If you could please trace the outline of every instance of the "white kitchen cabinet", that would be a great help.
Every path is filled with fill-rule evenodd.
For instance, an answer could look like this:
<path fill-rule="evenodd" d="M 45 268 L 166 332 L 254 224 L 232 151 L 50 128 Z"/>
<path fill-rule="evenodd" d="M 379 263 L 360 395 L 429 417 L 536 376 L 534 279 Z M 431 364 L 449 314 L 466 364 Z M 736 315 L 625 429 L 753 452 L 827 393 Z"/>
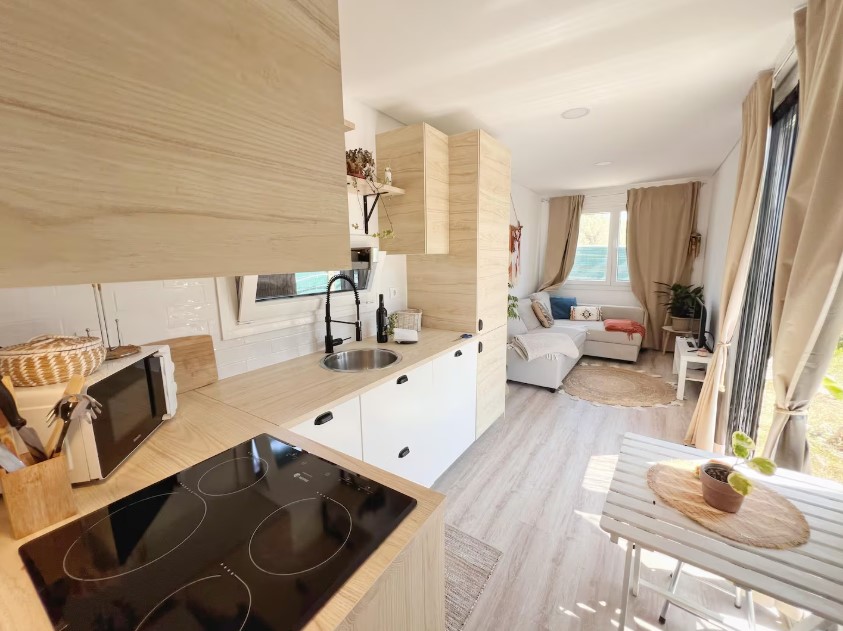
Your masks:
<path fill-rule="evenodd" d="M 328 447 L 359 459 L 363 459 L 360 398 L 355 397 L 346 402 L 318 412 L 313 418 L 293 427 L 292 431 Z"/>
<path fill-rule="evenodd" d="M 476 423 L 478 342 L 473 340 L 460 348 L 436 359 L 432 362 L 433 370 L 433 389 L 434 413 L 428 417 L 429 426 L 427 434 L 428 450 L 431 456 L 430 473 L 435 481 L 475 440 Z"/>
<path fill-rule="evenodd" d="M 396 378 L 360 395 L 363 454 L 364 461 L 400 476 L 429 487 L 436 480 L 431 465 L 430 442 L 427 436 L 432 418 L 436 413 L 433 392 L 433 363 L 428 363 L 400 375 Z"/>

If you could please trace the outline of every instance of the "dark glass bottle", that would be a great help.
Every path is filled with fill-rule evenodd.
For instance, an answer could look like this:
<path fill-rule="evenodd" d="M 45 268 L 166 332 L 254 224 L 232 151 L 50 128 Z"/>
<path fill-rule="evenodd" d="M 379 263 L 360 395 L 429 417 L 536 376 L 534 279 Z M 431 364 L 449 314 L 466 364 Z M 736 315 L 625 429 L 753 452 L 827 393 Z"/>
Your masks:
<path fill-rule="evenodd" d="M 376 312 L 377 342 L 380 343 L 384 343 L 388 342 L 387 326 L 388 320 L 388 316 L 387 311 L 384 305 L 384 298 L 383 294 L 379 294 L 379 306 Z"/>

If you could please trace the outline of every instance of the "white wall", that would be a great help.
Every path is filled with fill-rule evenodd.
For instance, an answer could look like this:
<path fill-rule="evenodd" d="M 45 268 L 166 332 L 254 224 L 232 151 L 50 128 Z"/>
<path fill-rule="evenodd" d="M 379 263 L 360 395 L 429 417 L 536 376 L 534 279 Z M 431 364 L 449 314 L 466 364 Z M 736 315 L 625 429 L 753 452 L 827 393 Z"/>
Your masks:
<path fill-rule="evenodd" d="M 625 205 L 625 197 L 627 189 L 634 188 L 667 185 L 693 181 L 701 181 L 698 202 L 697 230 L 702 236 L 703 246 L 699 255 L 693 264 L 691 282 L 696 285 L 704 281 L 704 262 L 710 212 L 711 212 L 713 186 L 710 178 L 698 177 L 672 180 L 631 184 L 627 186 L 559 193 L 561 195 L 582 194 L 586 195 L 586 207 L 590 196 L 618 195 L 619 204 Z M 588 287 L 575 284 L 565 284 L 557 292 L 560 296 L 577 297 L 579 304 L 641 306 L 629 287 L 615 286 Z M 545 233 L 547 229 L 547 215 L 541 232 Z"/>
<path fill-rule="evenodd" d="M 705 286 L 706 303 L 709 314 L 709 329 L 715 335 L 720 309 L 720 303 L 726 255 L 736 192 L 740 150 L 740 143 L 737 143 L 713 176 L 711 181 L 712 195 L 711 211 L 708 218 L 707 235 L 704 241 L 705 261 L 703 268 L 703 282 Z"/>
<path fill-rule="evenodd" d="M 516 283 L 510 291 L 514 295 L 520 298 L 525 297 L 536 290 L 541 279 L 542 262 L 544 257 L 544 249 L 546 245 L 547 202 L 543 202 L 540 195 L 529 189 L 512 181 L 512 198 L 515 209 L 510 208 L 510 225 L 516 225 L 516 215 L 522 226 L 521 253 L 521 272 Z"/>
<path fill-rule="evenodd" d="M 103 284 L 104 296 L 112 323 L 112 343 L 116 344 L 113 318 L 119 318 L 123 342 L 141 344 L 185 335 L 208 334 L 213 336 L 220 378 L 255 369 L 319 350 L 324 336 L 324 325 L 319 317 L 315 323 L 224 341 L 220 335 L 219 306 L 214 278 Z M 93 335 L 99 336 L 99 328 L 91 286 L 86 285 L 12 289 L 0 289 L 0 346 L 16 343 L 44 333 L 84 335 L 87 327 Z M 364 105 L 345 100 L 345 118 L 355 122 L 357 129 L 346 134 L 346 148 L 361 146 L 375 151 L 375 134 L 397 127 L 400 123 Z M 404 256 L 388 255 L 380 270 L 378 282 L 389 311 L 406 307 L 406 261 Z M 349 196 L 349 223 L 362 223 L 357 199 Z M 355 245 L 377 245 L 377 240 L 362 236 L 362 230 L 355 231 L 351 229 Z M 364 315 L 364 335 L 374 335 L 374 313 Z M 349 335 L 342 325 L 336 325 L 335 334 Z M 389 288 L 397 288 L 397 296 L 389 298 Z M 377 212 L 371 232 L 377 231 Z M 388 241 L 384 241 L 383 249 L 388 251 Z"/>

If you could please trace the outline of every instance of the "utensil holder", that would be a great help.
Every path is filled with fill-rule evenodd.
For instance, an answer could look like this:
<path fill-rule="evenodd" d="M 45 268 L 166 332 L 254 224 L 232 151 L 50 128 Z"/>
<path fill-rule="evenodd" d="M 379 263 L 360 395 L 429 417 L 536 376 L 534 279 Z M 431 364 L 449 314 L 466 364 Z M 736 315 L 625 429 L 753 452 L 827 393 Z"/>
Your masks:
<path fill-rule="evenodd" d="M 0 470 L 0 484 L 2 484 L 4 502 L 9 516 L 12 534 L 17 540 L 74 515 L 78 512 L 74 499 L 68 473 L 67 464 L 63 453 L 55 457 L 10 473 Z"/>

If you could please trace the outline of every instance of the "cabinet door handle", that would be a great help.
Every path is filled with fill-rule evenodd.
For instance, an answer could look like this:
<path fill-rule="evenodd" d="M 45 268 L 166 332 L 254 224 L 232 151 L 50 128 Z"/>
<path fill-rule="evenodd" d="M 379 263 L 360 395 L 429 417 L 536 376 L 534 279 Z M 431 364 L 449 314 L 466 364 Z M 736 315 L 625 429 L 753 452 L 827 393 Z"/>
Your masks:
<path fill-rule="evenodd" d="M 483 352 L 483 343 L 482 341 L 478 343 L 478 352 L 481 353 Z"/>
<path fill-rule="evenodd" d="M 397 380 L 397 384 L 400 385 L 405 383 L 408 382 L 408 377 L 405 375 L 401 375 Z"/>
<path fill-rule="evenodd" d="M 328 411 L 316 417 L 314 421 L 314 425 L 319 426 L 327 423 L 334 419 L 332 412 Z"/>
<path fill-rule="evenodd" d="M 454 355 L 456 357 L 461 357 L 463 354 L 461 350 L 457 350 Z"/>
<path fill-rule="evenodd" d="M 399 452 L 398 456 L 399 458 L 403 458 L 407 456 L 410 452 L 410 451 L 409 447 L 405 447 Z"/>
<path fill-rule="evenodd" d="M 483 327 L 483 321 L 482 319 L 478 319 L 478 330 L 482 331 Z"/>

